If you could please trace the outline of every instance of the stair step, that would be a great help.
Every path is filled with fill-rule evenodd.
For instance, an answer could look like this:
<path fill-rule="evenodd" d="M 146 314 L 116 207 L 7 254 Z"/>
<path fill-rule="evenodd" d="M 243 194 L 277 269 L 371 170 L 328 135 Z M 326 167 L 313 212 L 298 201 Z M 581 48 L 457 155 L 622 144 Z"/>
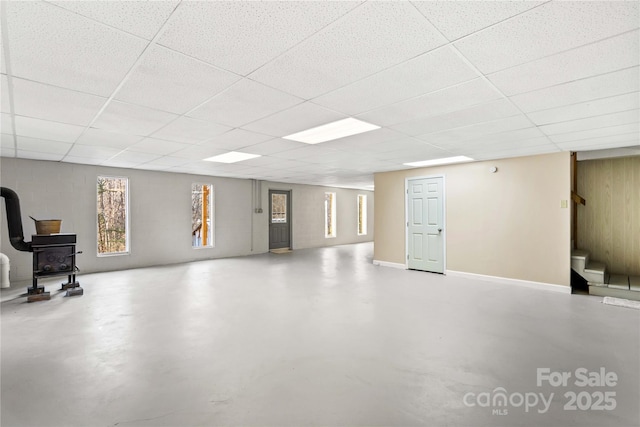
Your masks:
<path fill-rule="evenodd" d="M 625 299 L 640 301 L 640 292 L 636 292 L 628 290 L 617 289 L 608 287 L 596 286 L 589 286 L 589 294 L 599 296 L 608 296 Z"/>
<path fill-rule="evenodd" d="M 586 258 L 589 256 L 589 252 L 584 250 L 577 249 L 573 249 L 571 253 L 571 257 L 574 258 Z"/>
<path fill-rule="evenodd" d="M 599 273 L 604 275 L 606 269 L 606 265 L 604 263 L 595 261 L 590 261 L 588 265 L 585 268 L 585 272 L 592 273 Z"/>
<path fill-rule="evenodd" d="M 616 274 L 611 274 L 608 285 L 609 288 L 620 289 L 625 290 L 629 290 L 629 280 L 628 276 L 624 275 Z"/>
<path fill-rule="evenodd" d="M 607 285 L 606 283 L 594 282 L 589 281 L 588 283 L 587 281 L 588 286 L 605 287 L 607 287 Z"/>
<path fill-rule="evenodd" d="M 640 293 L 640 276 L 630 276 L 629 278 L 630 290 L 635 291 L 639 291 Z"/>

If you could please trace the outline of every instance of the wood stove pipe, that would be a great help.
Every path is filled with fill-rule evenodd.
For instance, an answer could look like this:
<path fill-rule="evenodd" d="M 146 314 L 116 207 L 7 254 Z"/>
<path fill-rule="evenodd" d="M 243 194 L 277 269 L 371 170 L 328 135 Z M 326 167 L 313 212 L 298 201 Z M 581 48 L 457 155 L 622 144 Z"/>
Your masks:
<path fill-rule="evenodd" d="M 20 205 L 18 195 L 12 190 L 5 187 L 0 187 L 0 196 L 5 199 L 5 204 L 7 217 L 7 221 L 10 243 L 17 250 L 22 251 L 33 252 L 32 243 L 24 241 L 23 229 L 22 225 Z"/>

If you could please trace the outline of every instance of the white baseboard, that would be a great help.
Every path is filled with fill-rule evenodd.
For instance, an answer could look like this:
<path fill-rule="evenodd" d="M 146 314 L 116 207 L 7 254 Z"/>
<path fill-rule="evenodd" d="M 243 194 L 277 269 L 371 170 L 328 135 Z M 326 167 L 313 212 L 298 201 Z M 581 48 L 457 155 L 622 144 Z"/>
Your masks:
<path fill-rule="evenodd" d="M 406 268 L 405 264 L 389 262 L 376 260 L 373 260 L 373 265 L 402 269 L 406 269 Z"/>
<path fill-rule="evenodd" d="M 550 291 L 568 294 L 571 294 L 571 287 L 553 284 L 515 279 L 493 276 L 447 270 L 446 275 L 454 277 L 460 277 L 503 284 L 520 286 L 525 287 Z"/>

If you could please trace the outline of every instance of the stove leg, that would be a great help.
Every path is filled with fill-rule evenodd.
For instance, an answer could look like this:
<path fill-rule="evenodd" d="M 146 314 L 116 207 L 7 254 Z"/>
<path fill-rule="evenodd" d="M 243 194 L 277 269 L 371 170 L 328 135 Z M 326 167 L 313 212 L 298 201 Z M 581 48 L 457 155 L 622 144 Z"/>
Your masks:
<path fill-rule="evenodd" d="M 28 288 L 27 289 L 28 296 L 27 298 L 27 302 L 33 302 L 46 300 L 50 300 L 50 292 L 45 292 L 45 288 L 42 286 L 38 286 L 37 282 L 37 278 L 33 277 L 33 286 Z"/>
<path fill-rule="evenodd" d="M 67 290 L 66 297 L 74 296 L 79 296 L 83 295 L 83 289 L 80 285 L 76 280 L 76 275 L 74 273 L 68 276 L 68 283 L 62 285 L 62 290 Z"/>
<path fill-rule="evenodd" d="M 79 287 L 80 286 L 79 282 L 76 281 L 76 274 L 72 274 L 68 276 L 68 282 L 61 285 L 61 290 L 67 290 L 73 288 Z"/>
<path fill-rule="evenodd" d="M 44 293 L 44 287 L 42 286 L 38 286 L 37 280 L 34 276 L 33 280 L 32 287 L 28 287 L 27 290 L 27 294 L 30 295 L 36 295 Z"/>

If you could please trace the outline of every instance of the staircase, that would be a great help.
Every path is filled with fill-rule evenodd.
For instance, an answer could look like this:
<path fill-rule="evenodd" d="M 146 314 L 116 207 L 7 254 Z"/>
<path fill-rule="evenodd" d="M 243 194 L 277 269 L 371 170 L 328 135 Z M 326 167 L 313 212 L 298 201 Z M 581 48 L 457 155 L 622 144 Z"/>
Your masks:
<path fill-rule="evenodd" d="M 590 260 L 588 251 L 573 249 L 571 257 L 571 268 L 588 282 L 590 295 L 604 296 L 608 296 L 633 300 L 640 301 L 640 276 L 630 276 L 618 274 L 608 274 L 605 263 Z"/>

